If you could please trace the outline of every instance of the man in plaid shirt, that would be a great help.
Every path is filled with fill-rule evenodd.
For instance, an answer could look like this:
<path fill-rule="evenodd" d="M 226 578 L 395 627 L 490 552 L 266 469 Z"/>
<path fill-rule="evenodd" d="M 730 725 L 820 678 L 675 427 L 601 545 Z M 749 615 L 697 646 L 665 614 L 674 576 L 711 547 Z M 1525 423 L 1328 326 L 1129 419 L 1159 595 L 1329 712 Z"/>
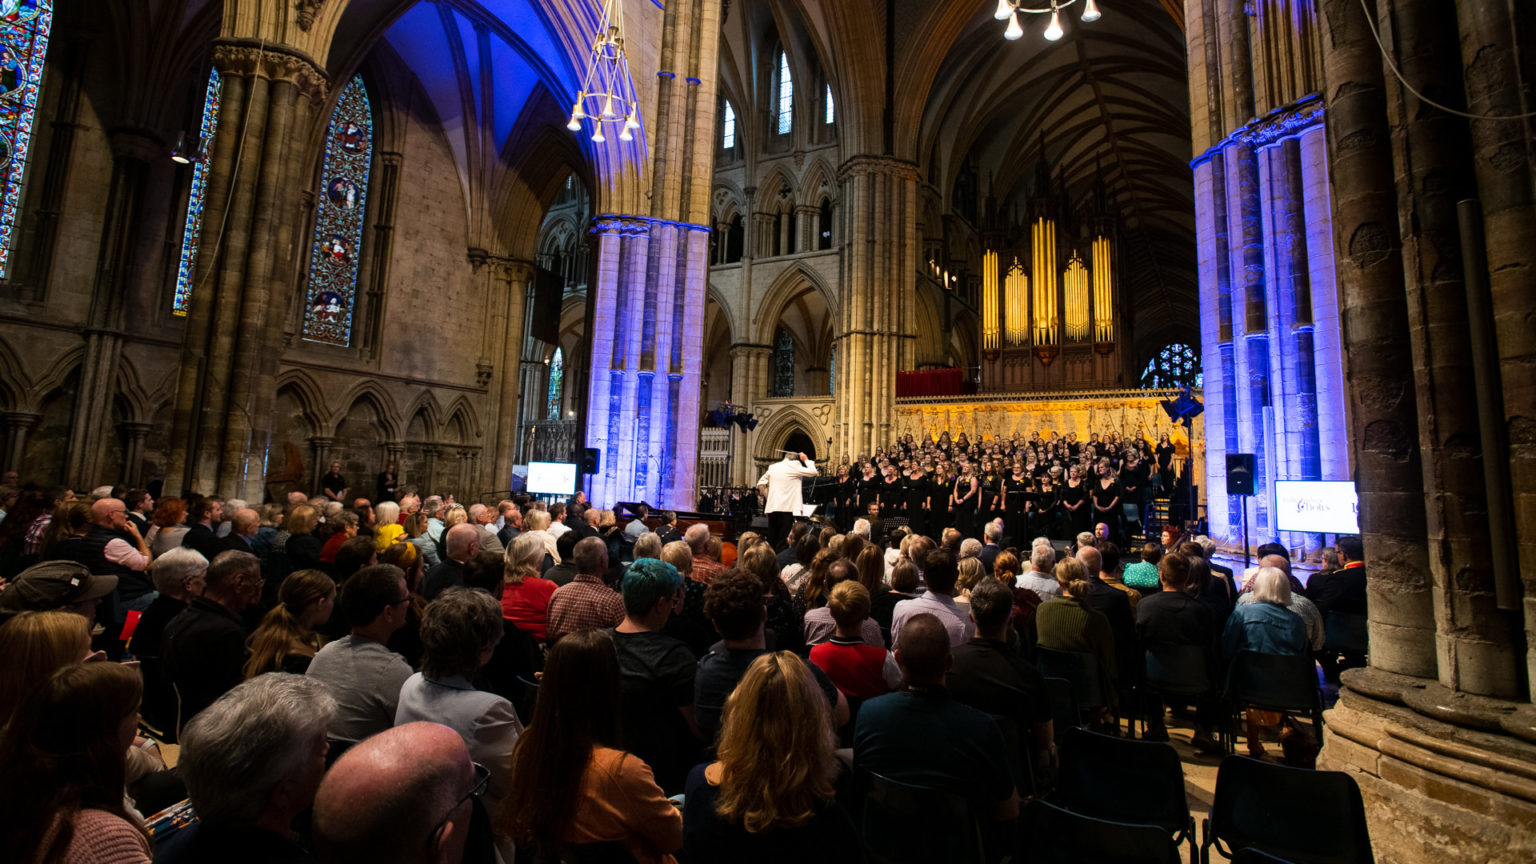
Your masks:
<path fill-rule="evenodd" d="M 24 555 L 36 555 L 40 552 L 43 538 L 52 521 L 55 511 L 60 507 L 76 500 L 75 492 L 66 487 L 55 487 L 49 490 L 51 505 L 48 510 L 38 516 L 27 531 L 24 538 L 23 551 Z"/>
<path fill-rule="evenodd" d="M 623 621 L 625 613 L 622 597 L 603 582 L 609 565 L 606 543 L 601 538 L 589 537 L 581 540 L 575 545 L 573 556 L 577 574 L 571 582 L 555 590 L 548 604 L 547 643 L 552 645 L 564 635 L 581 630 L 615 627 Z"/>

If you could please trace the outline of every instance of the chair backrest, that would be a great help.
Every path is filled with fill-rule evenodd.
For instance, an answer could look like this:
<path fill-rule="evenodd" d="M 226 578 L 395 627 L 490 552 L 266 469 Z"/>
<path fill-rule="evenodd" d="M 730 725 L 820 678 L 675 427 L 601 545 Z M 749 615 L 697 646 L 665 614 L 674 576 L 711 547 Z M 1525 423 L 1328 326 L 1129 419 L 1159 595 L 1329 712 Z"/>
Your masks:
<path fill-rule="evenodd" d="M 1012 773 L 1017 791 L 1021 798 L 1029 798 L 1035 796 L 1037 792 L 1030 753 L 1031 743 L 1029 734 L 1023 730 L 1014 718 L 1006 715 L 989 715 L 1002 736 L 1009 756 L 1009 766 Z"/>
<path fill-rule="evenodd" d="M 1275 710 L 1311 711 L 1321 704 L 1315 663 L 1309 656 L 1266 654 L 1246 650 L 1239 653 L 1228 672 L 1225 692 L 1227 699 L 1239 705 L 1250 705 Z"/>
<path fill-rule="evenodd" d="M 1203 646 L 1188 644 L 1153 644 L 1148 645 L 1145 652 L 1145 684 L 1153 690 L 1165 694 L 1198 697 L 1214 692 L 1216 677 L 1210 667 L 1210 654 Z"/>
<path fill-rule="evenodd" d="M 979 820 L 971 804 L 962 796 L 947 790 L 908 784 L 861 769 L 859 773 L 863 795 L 861 833 L 874 861 L 942 861 L 962 864 L 986 861 Z"/>
<path fill-rule="evenodd" d="M 1179 857 L 1176 845 L 1170 835 L 1157 826 L 1120 823 L 1069 811 L 1037 799 L 1029 805 L 1024 814 L 1024 828 L 1019 832 L 1021 847 L 1015 859 L 1041 864 L 1081 864 L 1088 861 L 1097 864 L 1178 864 Z"/>
<path fill-rule="evenodd" d="M 1060 748 L 1061 762 L 1057 785 L 1059 802 L 1072 811 L 1114 821 L 1139 824 L 1154 824 L 1171 833 L 1185 832 L 1190 820 L 1182 765 L 1175 749 L 1166 743 L 1112 737 L 1082 729 L 1070 729 Z"/>
<path fill-rule="evenodd" d="M 1080 726 L 1080 713 L 1071 682 L 1064 678 L 1046 677 L 1044 679 L 1051 708 L 1053 723 L 1053 738 L 1059 744 L 1063 740 L 1066 730 Z"/>
<path fill-rule="evenodd" d="M 1080 709 L 1099 707 L 1107 704 L 1104 694 L 1103 682 L 1100 681 L 1097 658 L 1091 653 L 1060 651 L 1036 645 L 1036 663 L 1043 676 L 1068 679 L 1072 684 L 1074 696 Z"/>
<path fill-rule="evenodd" d="M 1365 654 L 1368 649 L 1368 616 L 1363 614 L 1330 611 L 1324 615 L 1325 648 L 1343 652 Z"/>
<path fill-rule="evenodd" d="M 1295 864 L 1374 864 L 1359 785 L 1346 773 L 1288 767 L 1236 755 L 1225 758 L 1219 768 L 1206 837 L 1234 851 L 1254 847 Z"/>

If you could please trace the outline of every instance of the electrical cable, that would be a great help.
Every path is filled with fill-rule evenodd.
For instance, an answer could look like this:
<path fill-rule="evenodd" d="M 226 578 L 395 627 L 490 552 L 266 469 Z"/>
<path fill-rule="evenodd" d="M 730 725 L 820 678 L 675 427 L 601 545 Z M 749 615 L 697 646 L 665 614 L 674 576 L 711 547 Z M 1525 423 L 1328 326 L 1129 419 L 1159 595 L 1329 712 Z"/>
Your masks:
<path fill-rule="evenodd" d="M 1407 81 L 1388 52 L 1375 23 L 1372 21 L 1371 12 L 1366 0 L 1359 0 L 1362 10 L 1366 17 L 1368 29 L 1377 43 L 1382 56 L 1393 75 L 1410 93 L 1424 103 L 1447 113 L 1464 118 L 1474 120 L 1511 121 L 1536 118 L 1536 111 L 1519 114 L 1501 115 L 1473 114 L 1449 107 L 1428 98 Z"/>

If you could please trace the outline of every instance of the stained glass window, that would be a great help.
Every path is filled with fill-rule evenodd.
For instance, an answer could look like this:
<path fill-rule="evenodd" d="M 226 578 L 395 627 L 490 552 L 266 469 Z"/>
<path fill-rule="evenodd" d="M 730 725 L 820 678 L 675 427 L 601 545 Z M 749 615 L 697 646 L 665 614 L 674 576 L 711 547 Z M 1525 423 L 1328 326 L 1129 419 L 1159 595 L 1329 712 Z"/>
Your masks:
<path fill-rule="evenodd" d="M 209 75 L 196 151 L 193 155 L 196 159 L 185 221 L 178 274 L 173 303 L 173 315 L 186 317 L 189 313 L 207 184 L 211 165 L 212 141 L 218 125 L 220 101 L 220 75 L 214 68 Z"/>
<path fill-rule="evenodd" d="M 722 141 L 721 147 L 728 150 L 734 148 L 736 140 L 736 116 L 730 101 L 724 102 Z"/>
<path fill-rule="evenodd" d="M 371 106 L 361 76 L 355 76 L 341 94 L 328 127 L 308 285 L 303 336 L 307 340 L 341 346 L 349 346 L 354 312 L 359 258 L 373 143 Z"/>
<path fill-rule="evenodd" d="M 793 337 L 785 327 L 779 327 L 775 333 L 774 362 L 774 378 L 772 395 L 776 397 L 794 396 L 795 387 L 795 365 Z"/>
<path fill-rule="evenodd" d="M 777 134 L 786 134 L 790 132 L 792 127 L 793 95 L 793 84 L 787 59 L 787 55 L 781 51 L 778 58 L 777 77 L 778 102 L 777 121 Z"/>
<path fill-rule="evenodd" d="M 825 115 L 824 120 L 825 124 L 830 125 L 835 122 L 835 106 L 831 89 L 830 84 L 827 84 L 825 90 Z"/>
<path fill-rule="evenodd" d="M 834 349 L 831 353 L 829 361 L 829 395 L 835 396 L 836 364 L 836 350 Z"/>
<path fill-rule="evenodd" d="M 550 362 L 547 398 L 547 420 L 556 421 L 560 419 L 562 393 L 563 389 L 563 353 L 561 348 L 557 347 Z"/>
<path fill-rule="evenodd" d="M 52 19 L 52 0 L 0 0 L 0 170 L 3 174 L 3 197 L 0 201 L 0 278 L 9 273 L 9 261 L 19 208 L 28 152 Z"/>
<path fill-rule="evenodd" d="M 1170 343 L 1150 359 L 1141 376 L 1141 387 L 1145 389 L 1159 389 L 1189 387 L 1198 388 L 1203 386 L 1203 375 L 1200 369 L 1199 357 L 1191 347 L 1182 343 Z"/>

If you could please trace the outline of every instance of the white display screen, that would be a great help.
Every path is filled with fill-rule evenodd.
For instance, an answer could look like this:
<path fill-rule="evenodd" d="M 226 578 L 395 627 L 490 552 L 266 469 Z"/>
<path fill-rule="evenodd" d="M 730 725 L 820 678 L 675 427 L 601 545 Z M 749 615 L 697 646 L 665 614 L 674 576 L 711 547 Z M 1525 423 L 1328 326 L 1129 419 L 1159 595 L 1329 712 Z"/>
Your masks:
<path fill-rule="evenodd" d="M 531 462 L 527 466 L 527 491 L 533 494 L 556 495 L 574 495 L 578 467 L 573 463 Z"/>
<path fill-rule="evenodd" d="M 1275 481 L 1277 529 L 1284 531 L 1292 531 L 1337 534 L 1358 534 L 1358 500 L 1355 483 L 1347 481 Z"/>

